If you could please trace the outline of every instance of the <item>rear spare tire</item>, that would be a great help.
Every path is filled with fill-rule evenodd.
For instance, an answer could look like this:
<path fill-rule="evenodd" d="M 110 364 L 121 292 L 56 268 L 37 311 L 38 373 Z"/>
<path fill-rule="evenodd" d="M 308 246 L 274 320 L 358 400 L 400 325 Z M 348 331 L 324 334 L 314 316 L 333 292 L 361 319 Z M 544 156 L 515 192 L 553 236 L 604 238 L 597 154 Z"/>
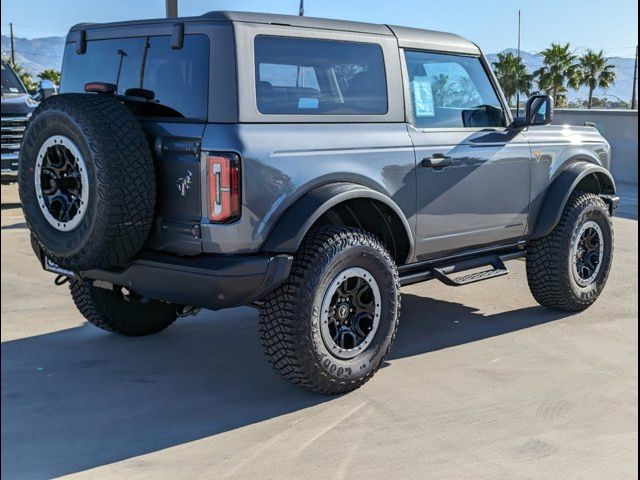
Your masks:
<path fill-rule="evenodd" d="M 50 98 L 40 104 L 29 123 L 22 144 L 18 178 L 20 196 L 26 220 L 37 244 L 50 259 L 64 268 L 76 271 L 117 266 L 126 263 L 138 252 L 148 237 L 153 220 L 156 192 L 154 167 L 150 149 L 140 125 L 129 109 L 111 97 L 92 94 L 62 94 Z"/>

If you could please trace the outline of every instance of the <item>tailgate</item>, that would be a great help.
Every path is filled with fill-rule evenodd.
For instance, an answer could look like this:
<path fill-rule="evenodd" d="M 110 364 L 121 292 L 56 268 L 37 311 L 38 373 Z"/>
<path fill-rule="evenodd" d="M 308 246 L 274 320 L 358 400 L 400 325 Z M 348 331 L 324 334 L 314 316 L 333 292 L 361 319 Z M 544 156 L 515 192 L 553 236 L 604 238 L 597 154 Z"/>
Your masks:
<path fill-rule="evenodd" d="M 199 153 L 204 124 L 140 122 L 151 143 L 156 169 L 157 197 L 154 227 L 147 244 L 147 248 L 191 255 L 202 252 L 200 225 L 202 214 L 201 175 L 201 166 Z"/>

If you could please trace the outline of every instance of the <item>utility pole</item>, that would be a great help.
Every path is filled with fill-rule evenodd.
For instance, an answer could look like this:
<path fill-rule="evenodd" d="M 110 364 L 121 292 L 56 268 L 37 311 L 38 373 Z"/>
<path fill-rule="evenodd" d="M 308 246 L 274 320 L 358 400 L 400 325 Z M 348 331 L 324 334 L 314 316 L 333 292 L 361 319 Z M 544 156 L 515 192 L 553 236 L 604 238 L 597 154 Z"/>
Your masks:
<path fill-rule="evenodd" d="M 165 0 L 166 10 L 166 17 L 169 18 L 174 18 L 178 16 L 178 9 L 177 0 Z"/>
<path fill-rule="evenodd" d="M 518 31 L 517 46 L 518 68 L 521 62 L 521 12 L 522 11 L 518 10 Z M 519 116 L 520 100 L 519 80 L 521 79 L 517 75 L 516 80 L 516 117 Z"/>
<path fill-rule="evenodd" d="M 638 108 L 637 105 L 637 96 L 636 87 L 638 79 L 638 46 L 636 46 L 636 50 L 634 70 L 634 76 L 632 88 L 632 92 L 631 109 L 634 110 Z"/>
<path fill-rule="evenodd" d="M 11 62 L 15 65 L 15 52 L 14 41 L 13 28 L 13 24 L 9 22 L 10 30 L 10 42 L 11 58 Z"/>
<path fill-rule="evenodd" d="M 299 12 L 299 16 L 304 16 L 304 0 L 300 0 Z"/>

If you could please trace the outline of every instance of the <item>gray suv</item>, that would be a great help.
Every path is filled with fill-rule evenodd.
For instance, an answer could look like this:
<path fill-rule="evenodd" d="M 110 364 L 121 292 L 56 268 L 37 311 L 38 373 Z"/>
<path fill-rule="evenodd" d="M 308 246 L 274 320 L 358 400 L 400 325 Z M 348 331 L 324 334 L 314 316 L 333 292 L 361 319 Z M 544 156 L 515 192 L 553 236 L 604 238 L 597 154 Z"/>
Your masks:
<path fill-rule="evenodd" d="M 72 298 L 88 321 L 106 330 L 127 335 L 152 334 L 200 308 L 217 309 L 248 305 L 259 308 L 261 340 L 271 364 L 289 381 L 317 392 L 335 394 L 352 391 L 372 377 L 390 350 L 398 328 L 401 286 L 434 279 L 455 287 L 508 274 L 504 261 L 525 257 L 530 288 L 539 304 L 563 311 L 581 311 L 593 303 L 604 287 L 611 265 L 613 242 L 611 215 L 618 202 L 609 168 L 610 146 L 593 127 L 551 126 L 553 104 L 547 95 L 532 95 L 523 117 L 513 118 L 489 65 L 476 45 L 456 35 L 401 27 L 265 14 L 213 12 L 197 17 L 74 26 L 67 36 L 60 95 L 44 100 L 31 118 L 22 144 L 19 189 L 34 248 L 44 268 L 58 274 L 57 285 L 69 281 Z"/>

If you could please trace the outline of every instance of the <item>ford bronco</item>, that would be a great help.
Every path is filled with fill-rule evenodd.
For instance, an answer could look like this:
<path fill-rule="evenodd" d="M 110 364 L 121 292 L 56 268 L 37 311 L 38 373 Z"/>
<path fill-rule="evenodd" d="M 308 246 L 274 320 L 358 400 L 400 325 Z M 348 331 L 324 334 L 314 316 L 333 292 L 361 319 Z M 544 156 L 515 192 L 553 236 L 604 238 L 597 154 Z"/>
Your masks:
<path fill-rule="evenodd" d="M 18 188 L 35 250 L 44 268 L 58 274 L 56 284 L 69 281 L 72 298 L 85 319 L 102 329 L 127 335 L 152 334 L 200 308 L 217 309 L 249 305 L 259 308 L 259 330 L 268 359 L 287 380 L 317 392 L 333 395 L 354 390 L 373 376 L 392 346 L 398 326 L 401 286 L 434 279 L 455 287 L 508 274 L 505 261 L 524 257 L 530 290 L 541 305 L 564 312 L 587 309 L 600 295 L 609 274 L 613 250 L 612 213 L 618 202 L 610 170 L 610 146 L 595 128 L 552 125 L 552 99 L 539 93 L 528 100 L 525 115 L 514 119 L 485 57 L 474 43 L 452 34 L 393 26 L 265 14 L 213 12 L 197 17 L 74 26 L 67 35 L 60 94 L 43 101 L 30 119 L 22 144 Z"/>

